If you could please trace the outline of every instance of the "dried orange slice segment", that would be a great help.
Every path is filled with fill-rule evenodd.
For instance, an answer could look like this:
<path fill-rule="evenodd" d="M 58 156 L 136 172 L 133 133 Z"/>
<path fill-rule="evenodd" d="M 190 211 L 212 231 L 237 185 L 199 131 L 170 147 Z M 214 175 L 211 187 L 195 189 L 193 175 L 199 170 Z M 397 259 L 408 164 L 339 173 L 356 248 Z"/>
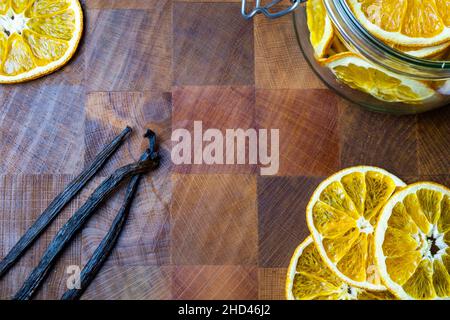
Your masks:
<path fill-rule="evenodd" d="M 325 56 L 327 51 L 331 45 L 334 38 L 334 33 L 332 23 L 330 19 L 327 14 L 326 9 L 324 5 L 323 0 L 309 0 L 306 5 L 307 17 L 307 22 L 310 33 L 310 40 L 315 52 L 316 58 L 321 58 Z"/>
<path fill-rule="evenodd" d="M 432 59 L 436 57 L 440 57 L 438 56 L 443 53 L 449 48 L 450 48 L 450 42 L 445 43 L 434 46 L 424 47 L 413 47 L 394 45 L 393 47 L 398 50 L 403 52 L 411 56 L 418 58 L 428 58 Z"/>
<path fill-rule="evenodd" d="M 370 291 L 350 286 L 334 275 L 332 271 L 325 264 L 315 246 L 311 235 L 296 249 L 291 260 L 288 270 L 286 282 L 286 296 L 288 300 L 392 300 L 396 297 L 387 291 Z"/>
<path fill-rule="evenodd" d="M 79 0 L 0 0 L 0 83 L 18 83 L 37 78 L 53 72 L 66 64 L 74 54 L 78 46 L 83 30 L 83 14 Z"/>
<path fill-rule="evenodd" d="M 388 102 L 399 102 L 411 104 L 420 103 L 435 96 L 435 91 L 423 82 L 394 74 L 373 64 L 358 54 L 349 52 L 339 54 L 335 55 L 328 59 L 322 59 L 321 63 L 329 68 L 334 74 L 338 80 L 346 84 L 352 88 L 365 92 L 380 100 Z"/>
<path fill-rule="evenodd" d="M 380 39 L 398 45 L 420 47 L 433 46 L 450 41 L 450 2 L 443 0 L 424 0 L 420 1 L 414 0 L 347 0 L 356 17 L 366 29 Z"/>
<path fill-rule="evenodd" d="M 434 183 L 422 182 L 410 185 L 392 196 L 381 212 L 375 235 L 375 249 L 376 263 L 383 281 L 389 290 L 402 299 L 450 299 L 450 189 Z"/>
<path fill-rule="evenodd" d="M 374 247 L 374 233 L 379 213 L 384 205 L 398 188 L 406 185 L 399 178 L 380 168 L 364 166 L 345 169 L 328 178 L 320 184 L 313 194 L 307 207 L 307 220 L 309 229 L 312 235 L 318 251 L 324 262 L 341 280 L 353 286 L 369 290 L 380 291 L 385 290 L 378 273 L 375 262 Z"/>

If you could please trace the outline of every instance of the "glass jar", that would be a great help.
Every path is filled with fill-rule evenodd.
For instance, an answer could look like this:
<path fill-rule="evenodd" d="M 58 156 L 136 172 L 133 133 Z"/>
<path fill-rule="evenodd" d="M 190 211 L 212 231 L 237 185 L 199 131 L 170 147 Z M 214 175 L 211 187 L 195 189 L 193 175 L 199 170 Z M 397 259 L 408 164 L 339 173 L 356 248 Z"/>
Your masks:
<path fill-rule="evenodd" d="M 310 41 L 310 34 L 307 22 L 306 5 L 298 5 L 299 0 L 294 2 L 295 6 L 293 17 L 297 38 L 306 59 L 312 68 L 325 84 L 343 97 L 370 110 L 398 114 L 411 114 L 423 112 L 445 106 L 450 103 L 450 61 L 437 61 L 415 58 L 390 47 L 369 33 L 355 17 L 345 0 L 324 0 L 325 7 L 334 27 L 335 31 L 340 39 L 350 51 L 358 53 L 378 69 L 382 70 L 396 78 L 419 81 L 436 91 L 431 97 L 411 103 L 383 101 L 367 93 L 352 88 L 338 79 L 330 69 L 318 62 L 314 55 L 314 50 Z"/>

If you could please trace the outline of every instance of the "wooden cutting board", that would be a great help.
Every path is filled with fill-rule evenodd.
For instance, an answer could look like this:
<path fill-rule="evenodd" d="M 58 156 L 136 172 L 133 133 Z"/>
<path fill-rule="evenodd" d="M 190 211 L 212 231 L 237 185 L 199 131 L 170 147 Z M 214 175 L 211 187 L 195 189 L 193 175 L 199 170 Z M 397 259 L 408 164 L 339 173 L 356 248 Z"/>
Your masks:
<path fill-rule="evenodd" d="M 344 167 L 362 164 L 382 166 L 410 182 L 425 179 L 450 185 L 450 109 L 446 108 L 419 116 L 397 117 L 367 112 L 341 99 L 322 84 L 309 69 L 296 43 L 291 16 L 272 21 L 259 17 L 249 23 L 241 18 L 239 1 L 83 0 L 87 25 L 83 43 L 73 61 L 62 70 L 43 79 L 22 85 L 0 86 L 0 257 L 4 256 L 52 199 L 99 151 L 104 144 L 129 124 L 135 129 L 134 134 L 88 187 L 64 212 L 13 270 L 0 281 L 0 298 L 7 299 L 15 293 L 39 259 L 52 237 L 97 185 L 116 168 L 137 159 L 144 147 L 143 132 L 148 127 L 158 132 L 163 156 L 162 167 L 142 183 L 125 230 L 115 251 L 85 295 L 84 299 L 283 299 L 285 268 L 294 249 L 308 235 L 303 211 L 312 191 L 324 177 Z M 192 130 L 193 120 L 202 120 L 205 128 L 280 128 L 280 170 L 278 176 L 262 177 L 254 166 L 172 166 L 170 158 L 172 128 L 185 128 Z M 122 189 L 96 215 L 66 251 L 38 294 L 38 299 L 56 299 L 65 291 L 67 266 L 85 264 L 106 232 L 122 202 Z"/>

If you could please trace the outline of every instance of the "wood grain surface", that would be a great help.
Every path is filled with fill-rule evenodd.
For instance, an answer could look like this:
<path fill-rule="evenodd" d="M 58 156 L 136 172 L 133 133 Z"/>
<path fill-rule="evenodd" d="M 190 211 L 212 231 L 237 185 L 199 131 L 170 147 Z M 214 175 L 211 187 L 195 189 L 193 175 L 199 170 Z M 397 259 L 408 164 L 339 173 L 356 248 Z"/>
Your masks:
<path fill-rule="evenodd" d="M 240 0 L 179 1 L 161 0 L 82 0 L 87 26 L 80 48 L 72 61 L 56 74 L 26 84 L 0 87 L 0 259 L 4 256 L 52 199 L 97 154 L 104 144 L 129 124 L 135 132 L 88 186 L 65 210 L 13 269 L 0 282 L 0 299 L 8 299 L 17 291 L 57 231 L 82 203 L 96 186 L 117 167 L 136 160 L 145 146 L 142 136 L 146 127 L 157 132 L 163 158 L 161 168 L 144 179 L 117 247 L 98 276 L 84 295 L 83 299 L 283 299 L 286 268 L 293 250 L 308 235 L 304 214 L 306 203 L 313 190 L 324 177 L 342 168 L 362 164 L 382 166 L 408 181 L 430 180 L 450 185 L 450 107 L 418 116 L 398 117 L 367 112 L 343 100 L 323 85 L 310 70 L 299 49 L 290 16 L 275 21 L 258 17 L 250 22 L 240 17 Z M 280 129 L 280 170 L 277 176 L 261 177 L 256 166 L 239 166 L 173 165 L 170 158 L 172 130 L 178 128 L 193 130 L 194 120 L 202 120 L 204 126 L 224 130 L 229 128 Z M 123 187 L 98 212 L 66 251 L 36 297 L 40 299 L 58 299 L 66 289 L 67 267 L 73 265 L 83 266 L 104 236 L 121 204 L 124 192 Z"/>

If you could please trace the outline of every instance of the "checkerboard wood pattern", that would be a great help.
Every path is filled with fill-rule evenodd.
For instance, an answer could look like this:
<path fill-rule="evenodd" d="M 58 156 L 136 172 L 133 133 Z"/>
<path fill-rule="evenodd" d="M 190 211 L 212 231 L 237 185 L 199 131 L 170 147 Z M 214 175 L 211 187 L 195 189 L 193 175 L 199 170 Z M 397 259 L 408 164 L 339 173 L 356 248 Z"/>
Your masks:
<path fill-rule="evenodd" d="M 308 198 L 322 178 L 341 168 L 361 164 L 382 166 L 410 182 L 425 179 L 450 185 L 450 109 L 446 108 L 419 116 L 398 117 L 367 112 L 341 99 L 322 84 L 307 66 L 296 42 L 291 16 L 271 21 L 259 16 L 250 22 L 240 17 L 240 1 L 98 0 L 82 0 L 87 27 L 79 52 L 65 69 L 45 78 L 25 84 L 0 87 L 0 257 L 3 257 L 51 200 L 95 155 L 101 147 L 128 124 L 136 131 L 108 164 L 0 283 L 0 298 L 7 299 L 15 293 L 35 265 L 56 232 L 102 179 L 119 166 L 137 159 L 144 145 L 141 135 L 148 126 L 158 133 L 163 157 L 161 168 L 144 180 L 117 248 L 83 298 L 90 299 L 282 299 L 286 268 L 293 250 L 309 234 L 305 225 L 304 211 Z M 172 128 L 192 128 L 193 120 L 202 120 L 205 126 L 216 128 L 280 128 L 280 172 L 276 177 L 262 177 L 255 166 L 172 166 L 170 159 Z M 64 254 L 38 294 L 37 299 L 56 299 L 65 291 L 67 266 L 85 264 L 103 237 L 122 202 L 123 187 L 95 216 Z"/>

